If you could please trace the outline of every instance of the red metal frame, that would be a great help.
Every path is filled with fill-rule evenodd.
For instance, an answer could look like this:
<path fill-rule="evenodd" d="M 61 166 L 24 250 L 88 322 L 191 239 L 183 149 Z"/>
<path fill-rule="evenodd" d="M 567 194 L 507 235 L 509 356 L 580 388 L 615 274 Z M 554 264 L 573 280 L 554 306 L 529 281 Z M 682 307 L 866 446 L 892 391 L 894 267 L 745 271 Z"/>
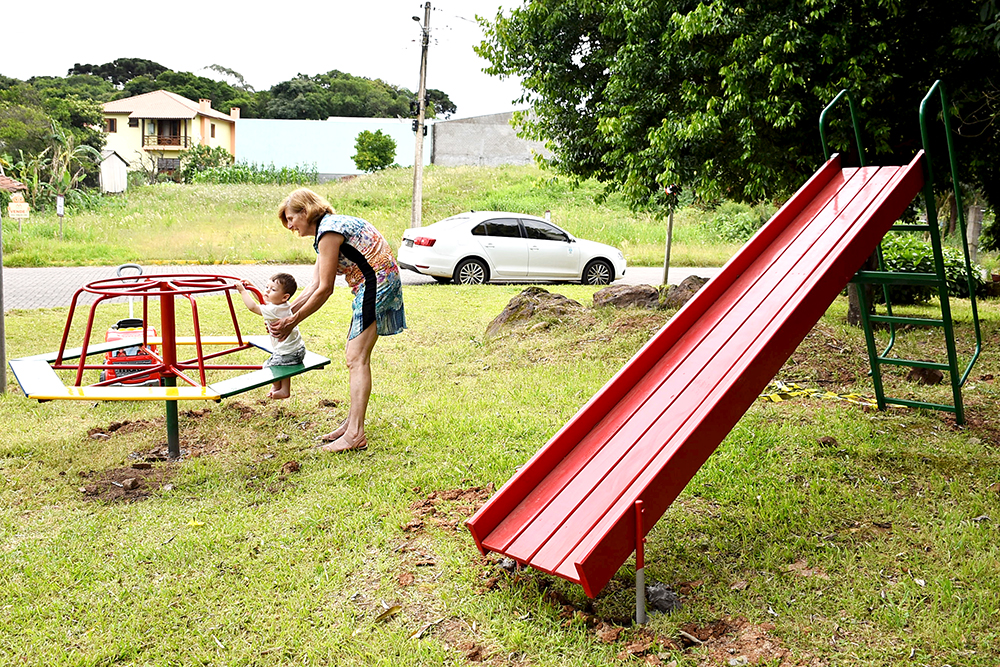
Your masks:
<path fill-rule="evenodd" d="M 128 377 L 134 380 L 158 374 L 168 378 L 179 378 L 191 386 L 207 386 L 206 370 L 252 370 L 261 368 L 261 364 L 251 365 L 206 364 L 206 361 L 255 347 L 244 340 L 239 328 L 232 296 L 236 284 L 240 279 L 232 276 L 201 274 L 164 274 L 153 276 L 130 276 L 95 281 L 77 290 L 72 299 L 70 309 L 57 356 L 51 368 L 58 370 L 76 370 L 75 386 L 81 386 L 84 371 L 113 368 L 108 363 L 88 364 L 86 360 L 97 307 L 109 299 L 120 297 L 142 297 L 144 330 L 140 349 L 158 362 L 140 367 Z M 237 345 L 205 355 L 201 333 L 196 296 L 220 292 L 225 294 Z M 86 292 L 98 297 L 89 308 L 83 343 L 78 363 L 66 364 L 63 360 L 79 297 Z M 175 301 L 176 297 L 185 297 L 190 304 L 196 352 L 196 356 L 186 360 L 177 360 L 177 345 Z M 160 306 L 160 340 L 158 352 L 150 346 L 145 326 L 149 321 L 149 299 L 158 299 Z M 189 377 L 186 371 L 197 369 L 200 383 Z M 263 296 L 256 287 L 247 287 L 263 303 Z M 90 386 L 112 385 L 117 379 L 112 378 Z"/>

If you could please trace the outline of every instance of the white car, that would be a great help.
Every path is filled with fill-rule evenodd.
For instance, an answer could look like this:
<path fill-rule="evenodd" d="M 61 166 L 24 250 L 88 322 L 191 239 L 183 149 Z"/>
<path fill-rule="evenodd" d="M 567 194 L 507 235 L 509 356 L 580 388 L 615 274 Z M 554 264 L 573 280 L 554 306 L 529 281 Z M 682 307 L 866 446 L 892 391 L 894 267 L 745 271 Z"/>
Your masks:
<path fill-rule="evenodd" d="M 513 282 L 575 280 L 594 285 L 607 284 L 625 275 L 626 263 L 623 253 L 612 246 L 577 238 L 548 221 L 537 217 L 508 212 L 474 211 L 455 215 L 428 226 L 406 229 L 398 253 L 399 267 L 433 277 L 440 282 L 453 281 L 462 284 L 481 284 L 494 280 Z"/>

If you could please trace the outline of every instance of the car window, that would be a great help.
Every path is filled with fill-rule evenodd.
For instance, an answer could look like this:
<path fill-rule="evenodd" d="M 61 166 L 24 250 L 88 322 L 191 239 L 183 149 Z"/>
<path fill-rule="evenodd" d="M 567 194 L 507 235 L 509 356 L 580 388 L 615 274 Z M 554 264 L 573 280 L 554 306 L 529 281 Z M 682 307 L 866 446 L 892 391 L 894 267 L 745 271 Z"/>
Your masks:
<path fill-rule="evenodd" d="M 478 236 L 489 236 L 515 238 L 519 238 L 522 236 L 520 226 L 516 219 L 492 219 L 483 222 L 475 226 L 472 230 L 472 234 Z"/>
<path fill-rule="evenodd" d="M 546 240 L 568 242 L 569 240 L 568 236 L 561 230 L 552 225 L 542 221 L 527 219 L 522 219 L 521 221 L 527 233 L 528 239 Z"/>

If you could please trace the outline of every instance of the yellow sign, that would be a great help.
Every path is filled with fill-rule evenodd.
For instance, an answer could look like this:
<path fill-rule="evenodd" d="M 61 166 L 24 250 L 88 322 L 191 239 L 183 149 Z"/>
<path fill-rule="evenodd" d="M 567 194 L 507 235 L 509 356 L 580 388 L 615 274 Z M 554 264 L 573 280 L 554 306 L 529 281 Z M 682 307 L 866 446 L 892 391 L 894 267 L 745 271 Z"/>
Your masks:
<path fill-rule="evenodd" d="M 8 205 L 8 213 L 10 218 L 15 219 L 28 219 L 30 214 L 30 208 L 29 204 L 25 202 L 22 193 L 16 192 L 12 194 L 10 203 Z"/>

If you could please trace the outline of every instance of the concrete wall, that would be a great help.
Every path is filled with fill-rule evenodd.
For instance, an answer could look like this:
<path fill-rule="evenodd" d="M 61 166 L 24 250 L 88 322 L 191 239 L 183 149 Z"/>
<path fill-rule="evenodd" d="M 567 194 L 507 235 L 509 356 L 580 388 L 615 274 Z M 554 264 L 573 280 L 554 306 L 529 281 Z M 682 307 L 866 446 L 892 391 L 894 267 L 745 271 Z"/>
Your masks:
<path fill-rule="evenodd" d="M 359 133 L 365 130 L 373 132 L 380 130 L 396 142 L 396 163 L 403 167 L 412 167 L 414 162 L 415 140 L 411 119 L 335 118 L 322 121 L 266 119 L 240 119 L 237 124 L 236 145 L 236 160 L 266 166 L 273 163 L 276 167 L 311 167 L 315 164 L 322 180 L 360 173 L 351 158 L 356 154 L 355 144 Z M 423 161 L 426 166 L 431 163 L 432 129 L 428 128 L 423 151 Z"/>
<path fill-rule="evenodd" d="M 469 118 L 436 122 L 434 130 L 433 164 L 443 166 L 496 166 L 510 164 L 531 164 L 536 153 L 547 157 L 551 155 L 542 142 L 528 141 L 517 137 L 514 129 L 510 124 L 514 112 L 508 112 Z"/>

